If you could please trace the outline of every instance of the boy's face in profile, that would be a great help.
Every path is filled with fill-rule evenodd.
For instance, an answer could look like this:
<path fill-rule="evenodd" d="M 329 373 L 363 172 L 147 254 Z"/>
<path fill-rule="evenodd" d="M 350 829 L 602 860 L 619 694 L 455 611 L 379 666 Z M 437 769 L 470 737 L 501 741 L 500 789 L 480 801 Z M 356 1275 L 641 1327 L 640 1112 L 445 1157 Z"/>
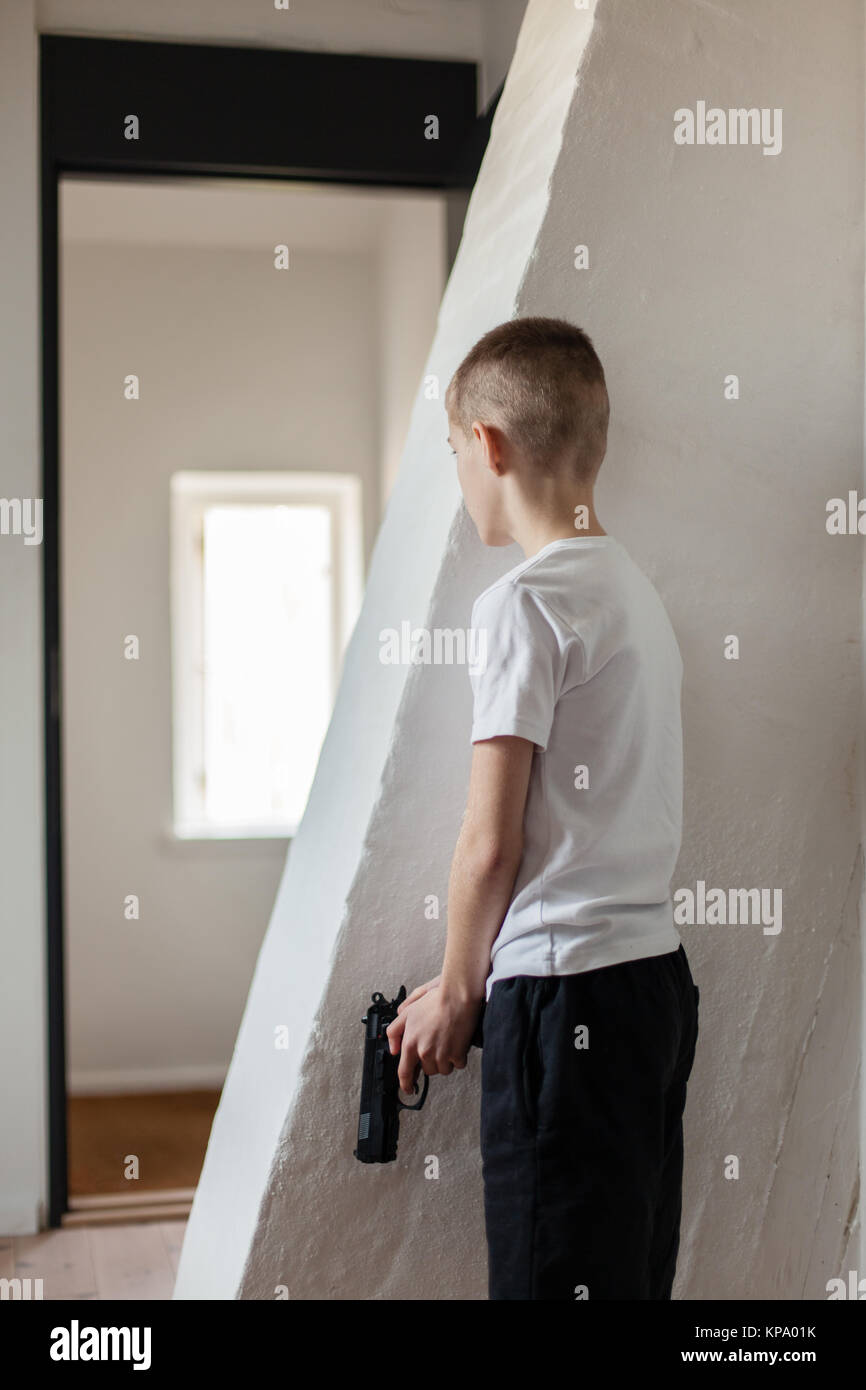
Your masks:
<path fill-rule="evenodd" d="M 449 440 L 457 458 L 457 474 L 466 507 L 483 544 L 497 547 L 510 545 L 514 540 L 506 525 L 504 489 L 505 475 L 491 467 L 496 445 L 486 427 L 478 422 L 473 422 L 473 433 L 468 439 L 454 420 L 449 416 Z"/>

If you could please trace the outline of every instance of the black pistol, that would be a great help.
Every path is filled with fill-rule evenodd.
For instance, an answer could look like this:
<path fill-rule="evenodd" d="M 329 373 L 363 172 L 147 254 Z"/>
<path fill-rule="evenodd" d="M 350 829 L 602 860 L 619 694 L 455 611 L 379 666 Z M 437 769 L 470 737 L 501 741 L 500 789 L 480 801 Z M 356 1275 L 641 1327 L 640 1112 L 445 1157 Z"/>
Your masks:
<path fill-rule="evenodd" d="M 406 997 L 406 986 L 401 986 L 396 997 L 389 1002 L 381 992 L 372 994 L 372 1002 L 362 1020 L 366 1027 L 357 1146 L 353 1151 L 356 1158 L 365 1163 L 384 1163 L 396 1160 L 400 1110 L 421 1110 L 427 1095 L 430 1079 L 425 1073 L 420 1098 L 415 1105 L 405 1104 L 399 1097 L 398 1073 L 399 1055 L 391 1055 L 386 1029 L 398 1014 L 398 1007 Z M 482 1046 L 482 1020 L 484 1009 L 483 1004 L 481 1014 L 470 1045 Z"/>

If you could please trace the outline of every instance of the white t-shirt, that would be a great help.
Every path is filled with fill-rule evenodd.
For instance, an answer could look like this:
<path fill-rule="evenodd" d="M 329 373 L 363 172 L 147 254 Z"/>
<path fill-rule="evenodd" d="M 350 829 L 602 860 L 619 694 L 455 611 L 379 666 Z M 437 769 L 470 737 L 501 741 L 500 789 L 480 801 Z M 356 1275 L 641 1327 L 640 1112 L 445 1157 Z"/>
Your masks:
<path fill-rule="evenodd" d="M 524 819 L 524 850 L 510 905 L 492 949 L 487 999 L 496 980 L 517 975 L 543 976 L 571 974 L 677 950 L 681 939 L 674 925 L 670 885 L 682 840 L 682 736 L 680 703 L 683 663 L 673 628 L 655 587 L 614 537 L 608 535 L 554 540 L 480 594 L 472 609 L 472 626 L 486 644 L 485 661 L 469 672 L 474 694 L 472 743 L 500 735 L 517 735 L 535 742 Z"/>

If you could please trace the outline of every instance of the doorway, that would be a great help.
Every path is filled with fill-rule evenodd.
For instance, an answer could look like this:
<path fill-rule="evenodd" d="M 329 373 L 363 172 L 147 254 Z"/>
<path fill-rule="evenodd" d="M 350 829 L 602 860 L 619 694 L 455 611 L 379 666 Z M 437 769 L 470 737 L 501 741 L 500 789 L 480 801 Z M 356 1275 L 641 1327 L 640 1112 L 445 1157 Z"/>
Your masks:
<path fill-rule="evenodd" d="M 232 763 L 231 738 L 213 739 L 220 722 L 242 724 L 244 688 L 212 678 L 220 639 L 230 643 L 231 619 L 214 599 L 254 509 L 264 528 L 296 524 L 316 551 L 322 602 L 333 617 L 317 707 L 319 738 L 352 616 L 351 554 L 361 581 L 390 486 L 441 293 L 493 112 L 475 116 L 473 65 L 43 37 L 43 243 L 49 982 L 51 1224 L 166 1217 L 188 1210 L 253 966 L 303 795 L 297 757 L 282 759 L 288 776 L 258 785 L 258 803 L 234 786 L 238 821 L 190 825 L 179 812 L 178 768 L 198 738 L 207 744 L 209 786 Z M 180 588 L 172 553 L 178 524 L 171 485 L 181 473 L 225 479 L 229 473 L 275 486 L 279 474 L 314 491 L 233 501 L 210 495 L 211 542 Z M 210 688 L 178 670 L 178 608 L 196 592 L 219 622 L 182 628 L 192 641 L 208 639 Z M 118 75 L 136 81 L 140 107 L 160 103 L 159 130 L 146 146 L 119 141 L 104 113 L 120 118 Z M 312 105 L 289 150 L 262 149 L 275 79 Z M 451 112 L 447 144 L 432 153 L 404 135 L 425 109 Z M 223 92 L 229 70 L 237 105 L 200 129 L 185 93 Z M 212 712 L 193 732 L 185 721 L 196 707 Z M 358 503 L 332 502 L 343 481 Z M 352 119 L 360 101 L 368 112 L 361 133 Z M 334 101 L 346 103 L 344 124 L 334 118 Z M 287 586 L 285 608 L 299 607 Z"/>

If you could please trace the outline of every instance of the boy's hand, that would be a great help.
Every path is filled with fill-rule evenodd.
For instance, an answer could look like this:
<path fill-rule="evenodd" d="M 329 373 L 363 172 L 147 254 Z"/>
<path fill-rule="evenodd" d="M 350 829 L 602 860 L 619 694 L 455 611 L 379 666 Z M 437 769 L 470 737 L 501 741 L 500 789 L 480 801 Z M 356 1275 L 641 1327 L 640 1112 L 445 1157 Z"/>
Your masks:
<path fill-rule="evenodd" d="M 465 1069 L 468 1051 L 475 1028 L 482 1000 L 462 1002 L 442 993 L 438 986 L 430 989 L 414 1002 L 391 1023 L 386 1030 L 392 1055 L 399 1053 L 398 1083 L 403 1093 L 411 1096 L 419 1070 L 428 1075 L 448 1075 L 455 1069 Z"/>
<path fill-rule="evenodd" d="M 421 997 L 430 990 L 438 986 L 441 980 L 441 974 L 424 984 L 417 987 L 399 1005 L 397 1010 L 398 1014 L 402 1013 L 407 1007 Z"/>

